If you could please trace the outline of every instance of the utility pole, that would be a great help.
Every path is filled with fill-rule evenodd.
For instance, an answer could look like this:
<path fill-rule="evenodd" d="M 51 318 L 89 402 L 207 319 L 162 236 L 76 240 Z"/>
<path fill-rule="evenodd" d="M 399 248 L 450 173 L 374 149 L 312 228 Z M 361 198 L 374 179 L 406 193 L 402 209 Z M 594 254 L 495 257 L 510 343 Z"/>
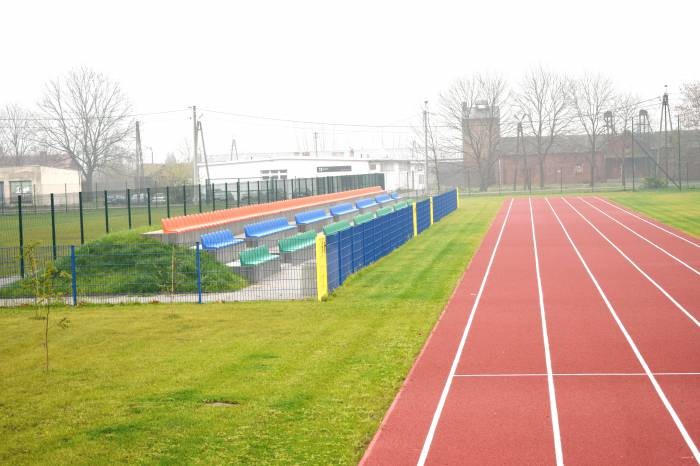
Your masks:
<path fill-rule="evenodd" d="M 192 115 L 193 123 L 193 185 L 198 184 L 198 174 L 197 163 L 198 141 L 198 126 L 197 121 L 196 106 L 191 107 L 193 111 Z"/>
<path fill-rule="evenodd" d="M 635 141 L 634 136 L 634 117 L 632 117 L 631 120 L 631 143 L 632 173 L 632 191 L 635 191 L 635 171 L 636 161 L 634 151 L 634 145 Z"/>
<path fill-rule="evenodd" d="M 144 174 L 143 173 L 143 162 L 141 141 L 140 132 L 140 122 L 136 120 L 135 125 L 136 149 L 136 171 L 137 185 L 140 190 L 142 187 Z"/>
<path fill-rule="evenodd" d="M 201 121 L 198 121 L 198 128 L 201 138 L 203 153 L 204 160 L 205 164 L 207 179 L 207 184 L 211 178 L 210 177 L 208 162 L 207 154 L 206 152 L 205 141 Z"/>
<path fill-rule="evenodd" d="M 529 185 L 529 173 L 527 161 L 527 157 L 525 153 L 524 136 L 523 131 L 522 122 L 518 120 L 516 134 L 516 155 L 514 165 L 513 192 L 517 190 L 517 174 L 520 162 L 520 158 L 522 158 L 524 162 L 523 183 L 523 189 L 527 189 Z"/>
<path fill-rule="evenodd" d="M 315 157 L 318 158 L 318 132 L 315 131 L 313 134 L 314 134 L 314 141 L 315 153 Z"/>
<path fill-rule="evenodd" d="M 681 139 L 680 120 L 680 116 L 678 113 L 677 118 L 677 124 L 678 146 L 678 184 L 679 190 L 682 190 L 682 186 L 681 163 Z"/>
<path fill-rule="evenodd" d="M 671 132 L 673 131 L 667 90 L 667 86 L 665 86 L 665 91 L 663 95 L 662 102 L 660 126 L 659 132 L 663 132 L 664 138 L 664 168 L 666 173 L 667 183 L 669 180 L 669 168 L 670 148 L 669 144 L 670 140 L 669 127 Z"/>
<path fill-rule="evenodd" d="M 425 107 L 423 112 L 424 128 L 424 138 L 425 160 L 425 190 L 427 194 L 429 187 L 429 173 L 428 169 L 429 165 L 428 158 L 428 103 L 427 99 L 424 103 Z"/>
<path fill-rule="evenodd" d="M 235 159 L 238 160 L 238 152 L 237 148 L 236 139 L 234 138 L 233 137 L 232 142 L 230 156 L 230 160 L 233 160 L 234 153 L 235 151 Z"/>

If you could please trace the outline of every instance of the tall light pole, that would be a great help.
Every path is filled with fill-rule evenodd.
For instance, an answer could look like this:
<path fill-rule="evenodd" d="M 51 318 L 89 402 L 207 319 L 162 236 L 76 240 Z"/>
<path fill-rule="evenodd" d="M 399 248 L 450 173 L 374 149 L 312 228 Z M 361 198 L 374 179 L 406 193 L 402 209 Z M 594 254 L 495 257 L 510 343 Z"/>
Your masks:
<path fill-rule="evenodd" d="M 424 109 L 423 113 L 424 127 L 425 161 L 425 190 L 427 194 L 429 188 L 429 184 L 428 179 L 429 179 L 428 166 L 429 168 L 428 161 L 428 102 L 427 99 L 424 103 Z"/>
<path fill-rule="evenodd" d="M 192 106 L 193 111 L 192 115 L 193 121 L 193 185 L 198 184 L 198 174 L 197 161 L 198 139 L 198 128 L 197 121 L 196 106 Z"/>

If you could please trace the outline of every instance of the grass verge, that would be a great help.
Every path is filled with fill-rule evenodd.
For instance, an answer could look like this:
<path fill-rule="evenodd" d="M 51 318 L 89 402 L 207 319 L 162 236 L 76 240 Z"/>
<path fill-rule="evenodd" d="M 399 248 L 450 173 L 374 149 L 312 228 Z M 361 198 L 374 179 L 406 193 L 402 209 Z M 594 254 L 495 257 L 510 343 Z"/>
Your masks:
<path fill-rule="evenodd" d="M 683 192 L 655 191 L 640 192 L 608 193 L 603 196 L 660 221 L 680 229 L 690 234 L 700 238 L 700 191 L 695 190 Z"/>
<path fill-rule="evenodd" d="M 76 309 L 64 308 L 53 312 L 53 319 L 70 318 L 69 329 L 51 329 L 51 371 L 42 373 L 42 326 L 28 309 L 0 309 L 0 464 L 58 463 L 91 464 L 121 463 L 230 464 L 354 464 L 360 458 L 502 201 L 498 198 L 463 199 L 462 208 L 382 260 L 351 277 L 327 302 L 275 302 L 198 305 L 166 305 L 90 306 Z M 212 406 L 207 402 L 224 402 L 224 406 Z"/>

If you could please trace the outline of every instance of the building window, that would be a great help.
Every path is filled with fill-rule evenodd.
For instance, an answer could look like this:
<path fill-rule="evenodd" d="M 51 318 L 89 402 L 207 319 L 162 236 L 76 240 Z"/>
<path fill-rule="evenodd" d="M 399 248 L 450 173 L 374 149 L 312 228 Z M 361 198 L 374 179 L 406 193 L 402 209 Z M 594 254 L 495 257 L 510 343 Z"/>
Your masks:
<path fill-rule="evenodd" d="M 376 163 L 369 163 L 369 169 L 372 170 L 376 170 Z"/>
<path fill-rule="evenodd" d="M 10 191 L 12 196 L 15 197 L 18 195 L 32 195 L 32 182 L 28 180 L 24 180 L 22 181 L 10 181 Z"/>

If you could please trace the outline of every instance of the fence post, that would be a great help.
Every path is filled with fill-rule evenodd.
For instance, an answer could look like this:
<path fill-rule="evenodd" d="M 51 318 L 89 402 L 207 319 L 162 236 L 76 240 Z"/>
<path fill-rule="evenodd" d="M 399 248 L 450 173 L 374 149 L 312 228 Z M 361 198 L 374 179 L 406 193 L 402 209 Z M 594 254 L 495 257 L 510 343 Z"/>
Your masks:
<path fill-rule="evenodd" d="M 83 202 L 83 193 L 81 190 L 78 194 L 79 206 L 79 212 L 80 234 L 80 245 L 84 244 L 84 225 Z"/>
<path fill-rule="evenodd" d="M 261 200 L 260 195 L 260 181 L 257 181 L 257 204 L 258 204 L 262 203 L 259 201 Z"/>
<path fill-rule="evenodd" d="M 560 170 L 560 194 L 563 193 L 563 166 Z"/>
<path fill-rule="evenodd" d="M 182 190 L 183 192 L 183 215 L 187 216 L 187 198 L 186 185 L 183 184 Z"/>
<path fill-rule="evenodd" d="M 228 209 L 229 207 L 228 188 L 228 182 L 225 182 L 224 188 L 225 198 L 225 209 Z"/>
<path fill-rule="evenodd" d="M 417 226 L 417 211 L 416 202 L 413 202 L 412 207 L 412 217 L 413 231 L 413 235 L 414 237 L 418 235 Z"/>
<path fill-rule="evenodd" d="M 131 200 L 131 192 L 130 188 L 126 188 L 127 207 L 128 227 L 129 230 L 132 229 L 132 221 Z"/>
<path fill-rule="evenodd" d="M 105 230 L 108 235 L 109 232 L 109 226 L 108 205 L 108 194 L 107 190 L 104 190 L 104 201 L 105 221 Z"/>
<path fill-rule="evenodd" d="M 20 259 L 20 275 L 23 279 L 25 274 L 24 249 L 23 225 L 22 202 L 22 198 L 21 194 L 17 196 L 18 214 L 19 237 Z"/>
<path fill-rule="evenodd" d="M 73 305 L 77 307 L 77 270 L 76 263 L 75 246 L 71 244 L 70 248 L 71 262 L 71 279 L 72 293 Z"/>
<path fill-rule="evenodd" d="M 211 187 L 212 205 L 212 211 L 216 211 L 216 205 L 215 188 L 215 184 L 213 183 L 211 183 Z"/>
<path fill-rule="evenodd" d="M 328 294 L 327 258 L 326 253 L 326 239 L 325 234 L 321 233 L 316 236 L 316 274 L 317 296 L 317 301 L 322 301 Z"/>
<path fill-rule="evenodd" d="M 200 243 L 196 241 L 196 275 L 197 283 L 198 303 L 202 305 L 202 294 L 201 271 L 201 262 L 200 247 Z"/>
<path fill-rule="evenodd" d="M 199 213 L 202 213 L 202 204 L 201 187 L 201 183 L 197 185 L 198 189 L 198 203 Z"/>
<path fill-rule="evenodd" d="M 152 225 L 152 221 L 151 200 L 151 192 L 150 187 L 146 187 L 147 201 L 147 207 L 148 221 L 148 225 L 150 226 Z"/>
<path fill-rule="evenodd" d="M 433 198 L 431 195 L 430 200 L 430 225 L 433 225 L 434 223 L 434 217 L 433 202 Z"/>
<path fill-rule="evenodd" d="M 55 212 L 54 197 L 54 193 L 50 193 L 50 198 L 51 220 L 52 246 L 52 250 L 53 260 L 55 261 L 57 257 L 56 235 Z"/>
<path fill-rule="evenodd" d="M 171 216 L 170 201 L 170 195 L 169 186 L 166 186 L 166 214 L 167 218 L 170 218 Z"/>
<path fill-rule="evenodd" d="M 237 180 L 236 185 L 236 197 L 237 207 L 240 207 L 240 180 Z"/>

